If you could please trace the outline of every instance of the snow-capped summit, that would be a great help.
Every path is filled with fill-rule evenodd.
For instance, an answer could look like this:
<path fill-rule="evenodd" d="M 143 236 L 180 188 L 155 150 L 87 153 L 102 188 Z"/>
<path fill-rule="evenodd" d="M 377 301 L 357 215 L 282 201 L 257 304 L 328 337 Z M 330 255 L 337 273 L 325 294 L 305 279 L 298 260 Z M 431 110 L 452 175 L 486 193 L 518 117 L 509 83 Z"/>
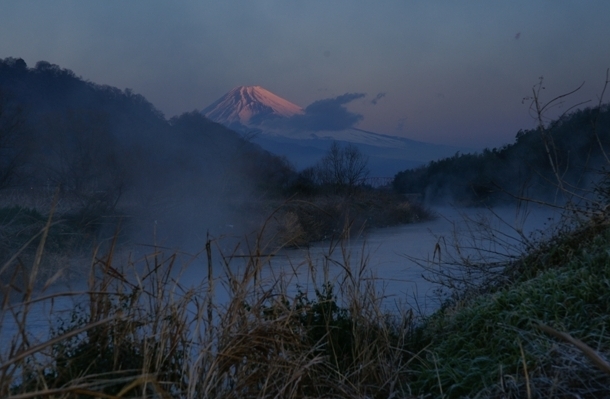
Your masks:
<path fill-rule="evenodd" d="M 282 98 L 259 86 L 240 86 L 233 89 L 215 102 L 200 112 L 213 121 L 232 127 L 237 126 L 256 127 L 260 126 L 263 122 L 278 118 L 287 118 L 304 112 L 302 108 Z"/>
<path fill-rule="evenodd" d="M 310 167 L 323 157 L 333 141 L 337 141 L 342 145 L 350 144 L 358 147 L 369 159 L 369 166 L 374 176 L 391 176 L 405 168 L 419 166 L 431 160 L 453 155 L 456 151 L 469 152 L 457 148 L 420 142 L 401 137 L 371 132 L 351 127 L 340 130 L 308 130 L 307 123 L 302 124 L 308 117 L 306 110 L 278 96 L 259 86 L 238 86 L 201 111 L 203 115 L 212 120 L 244 134 L 251 140 L 267 150 L 286 157 L 298 168 Z M 320 118 L 319 112 L 315 113 L 309 117 Z M 303 118 L 291 118 L 300 114 Z M 332 118 L 332 114 L 324 118 Z"/>

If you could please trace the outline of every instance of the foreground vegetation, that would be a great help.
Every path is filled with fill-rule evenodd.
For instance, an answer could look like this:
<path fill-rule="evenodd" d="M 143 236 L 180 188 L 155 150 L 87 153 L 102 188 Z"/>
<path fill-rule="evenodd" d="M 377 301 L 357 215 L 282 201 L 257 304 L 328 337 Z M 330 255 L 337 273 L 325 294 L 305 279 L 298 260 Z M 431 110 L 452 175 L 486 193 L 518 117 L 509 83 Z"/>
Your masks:
<path fill-rule="evenodd" d="M 167 256 L 158 250 L 141 258 L 120 261 L 113 245 L 107 253 L 95 253 L 85 292 L 50 293 L 37 291 L 34 283 L 40 271 L 44 242 L 50 233 L 48 227 L 43 231 L 38 254 L 31 269 L 7 263 L 0 272 L 9 274 L 7 283 L 3 285 L 3 349 L 0 355 L 0 395 L 12 397 L 127 397 L 139 396 L 184 397 L 285 397 L 356 396 L 366 393 L 393 392 L 404 384 L 401 370 L 395 367 L 405 362 L 404 341 L 406 332 L 385 320 L 380 301 L 363 265 L 358 270 L 348 263 L 341 265 L 350 278 L 338 286 L 332 281 L 309 281 L 295 295 L 286 291 L 288 280 L 261 278 L 262 269 L 269 266 L 268 259 L 252 254 L 240 265 L 228 261 L 233 254 L 223 255 L 220 261 L 226 265 L 221 277 L 210 274 L 208 280 L 193 284 L 182 282 L 180 276 L 195 259 L 177 254 Z M 45 301 L 52 308 L 48 336 L 30 330 L 29 325 L 41 316 L 34 309 Z M 76 304 L 69 312 L 53 311 L 53 301 L 60 302 L 64 297 L 73 298 Z M 314 276 L 319 275 L 312 262 L 298 266 Z M 211 262 L 213 241 L 208 241 L 206 248 L 207 259 Z M 228 298 L 219 301 L 218 292 L 225 290 Z M 21 278 L 27 285 L 18 288 Z M 58 277 L 52 275 L 47 284 Z"/>
<path fill-rule="evenodd" d="M 608 249 L 610 224 L 586 225 L 576 230 L 559 234 L 508 266 L 495 280 L 497 284 L 459 301 L 454 302 L 424 321 L 417 329 L 416 347 L 423 350 L 411 366 L 416 376 L 413 386 L 419 392 L 428 392 L 449 397 L 475 396 L 482 397 L 607 397 L 610 384 L 610 364 L 606 360 L 610 354 L 610 292 L 608 284 L 610 280 L 610 255 Z"/>
<path fill-rule="evenodd" d="M 351 264 L 348 251 L 337 264 L 329 256 L 321 267 L 312 259 L 282 272 L 270 273 L 272 255 L 255 246 L 245 257 L 236 252 L 224 253 L 215 249 L 219 243 L 210 237 L 200 255 L 169 253 L 154 247 L 145 255 L 123 254 L 113 241 L 106 250 L 94 252 L 85 284 L 65 293 L 52 289 L 66 270 L 60 267 L 53 273 L 44 272 L 46 249 L 54 234 L 50 223 L 42 227 L 35 252 L 26 262 L 19 251 L 0 268 L 2 292 L 0 371 L 0 396 L 13 398 L 60 397 L 413 397 L 605 397 L 610 383 L 610 367 L 605 359 L 610 355 L 610 257 L 607 243 L 610 238 L 610 224 L 599 218 L 561 231 L 534 246 L 517 261 L 505 265 L 500 273 L 489 271 L 490 280 L 475 293 L 453 296 L 434 315 L 422 316 L 407 308 L 388 310 L 373 272 L 366 263 Z M 208 278 L 192 280 L 191 268 L 204 269 L 207 262 Z M 329 246 L 329 251 L 344 251 L 339 240 Z M 297 280 L 297 275 L 310 277 Z"/>

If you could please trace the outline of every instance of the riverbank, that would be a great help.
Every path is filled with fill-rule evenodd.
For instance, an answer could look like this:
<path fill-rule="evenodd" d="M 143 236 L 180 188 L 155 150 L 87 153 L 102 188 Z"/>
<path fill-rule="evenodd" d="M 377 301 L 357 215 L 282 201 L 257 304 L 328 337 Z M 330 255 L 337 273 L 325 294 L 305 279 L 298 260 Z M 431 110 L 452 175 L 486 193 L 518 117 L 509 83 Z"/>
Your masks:
<path fill-rule="evenodd" d="M 270 229 L 275 244 L 284 247 L 303 247 L 319 241 L 339 240 L 349 235 L 356 236 L 362 232 L 367 230 L 421 222 L 431 220 L 436 216 L 434 212 L 419 203 L 408 200 L 405 196 L 382 190 L 357 190 L 348 194 L 336 195 L 296 196 L 283 203 L 274 205 L 273 216 Z"/>
<path fill-rule="evenodd" d="M 519 259 L 506 264 L 501 273 L 489 274 L 486 284 L 460 298 L 451 301 L 416 328 L 410 348 L 419 355 L 413 358 L 410 387 L 414 392 L 424 395 L 451 397 L 519 398 L 526 397 L 607 397 L 610 380 L 610 337 L 608 333 L 610 326 L 610 257 L 609 253 L 610 225 L 601 219 L 571 226 L 570 230 L 560 229 L 549 239 L 539 242 Z"/>
<path fill-rule="evenodd" d="M 113 247 L 99 253 L 89 262 L 91 279 L 80 292 L 48 292 L 54 277 L 37 274 L 36 266 L 9 270 L 5 264 L 1 272 L 9 281 L 1 288 L 4 296 L 19 288 L 22 300 L 3 305 L 2 316 L 3 335 L 11 323 L 16 327 L 0 354 L 1 396 L 18 397 L 89 395 L 188 397 L 263 397 L 273 395 L 285 397 L 527 397 L 529 391 L 548 398 L 571 394 L 600 397 L 608 382 L 602 370 L 580 349 L 562 338 L 567 334 L 581 341 L 603 358 L 610 347 L 607 284 L 610 278 L 607 244 L 610 234 L 605 224 L 590 224 L 578 230 L 560 231 L 493 276 L 499 284 L 491 284 L 475 294 L 455 299 L 430 316 L 419 317 L 416 309 L 398 303 L 389 311 L 386 293 L 379 289 L 379 270 L 372 270 L 375 258 L 354 257 L 339 239 L 329 249 L 321 265 L 312 260 L 292 264 L 285 274 L 268 272 L 274 257 L 253 247 L 248 254 L 211 259 L 223 270 L 204 279 L 207 250 L 195 257 L 152 248 L 146 255 L 119 259 Z M 30 330 L 38 305 L 50 310 L 46 335 Z M 70 311 L 58 305 L 63 297 L 75 298 Z M 297 274 L 308 279 L 295 288 L 293 276 Z M 197 279 L 187 272 L 192 266 L 200 269 Z M 215 292 L 226 291 L 226 299 L 218 301 Z M 332 267 L 337 273 L 331 276 L 326 271 Z"/>

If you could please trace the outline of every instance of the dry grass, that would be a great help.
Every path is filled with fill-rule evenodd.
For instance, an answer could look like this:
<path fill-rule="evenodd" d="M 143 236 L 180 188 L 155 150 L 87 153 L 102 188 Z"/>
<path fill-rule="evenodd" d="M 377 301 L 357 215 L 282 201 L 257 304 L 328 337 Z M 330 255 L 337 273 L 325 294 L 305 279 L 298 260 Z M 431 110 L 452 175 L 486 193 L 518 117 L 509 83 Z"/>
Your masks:
<path fill-rule="evenodd" d="M 0 314 L 0 397 L 18 398 L 131 397 L 190 398 L 261 398 L 354 397 L 358 398 L 469 397 L 603 397 L 608 382 L 607 365 L 610 262 L 606 244 L 610 233 L 564 237 L 549 248 L 562 256 L 548 252 L 522 259 L 523 267 L 537 268 L 531 277 L 500 284 L 426 319 L 415 321 L 409 308 L 389 315 L 366 256 L 352 256 L 346 244 L 354 227 L 346 222 L 338 241 L 328 243 L 329 252 L 321 266 L 311 258 L 283 273 L 273 268 L 275 230 L 261 232 L 240 248 L 223 254 L 221 241 L 209 236 L 201 253 L 192 255 L 149 247 L 144 255 L 119 253 L 116 239 L 103 251 L 98 249 L 88 262 L 88 275 L 75 289 L 60 293 L 53 287 L 65 270 L 44 274 L 46 249 L 52 222 L 50 217 L 37 234 L 38 247 L 26 266 L 19 251 L 0 267 L 2 308 Z M 497 270 L 482 268 L 474 270 L 494 280 Z M 569 259 L 568 264 L 553 264 L 557 258 Z M 494 249 L 484 249 L 482 254 L 496 256 Z M 276 215 L 272 213 L 264 226 L 269 226 Z"/>
<path fill-rule="evenodd" d="M 13 398 L 134 397 L 189 398 L 216 397 L 288 398 L 319 397 L 407 397 L 406 372 L 411 356 L 405 349 L 411 324 L 410 315 L 389 317 L 381 308 L 381 297 L 374 288 L 374 279 L 365 262 L 351 266 L 346 248 L 337 245 L 335 250 L 343 250 L 342 272 L 336 281 L 317 281 L 318 270 L 307 270 L 302 274 L 312 276 L 311 291 L 289 294 L 287 277 L 262 278 L 264 268 L 269 267 L 269 258 L 260 255 L 268 251 L 256 243 L 244 258 L 222 253 L 212 260 L 214 240 L 208 238 L 206 249 L 197 255 L 166 253 L 157 248 L 139 258 L 120 259 L 115 242 L 106 251 L 93 253 L 87 285 L 82 291 L 57 292 L 49 290 L 60 273 L 41 282 L 39 267 L 44 257 L 44 242 L 49 230 L 49 219 L 32 267 L 23 267 L 18 254 L 2 266 L 3 281 L 1 318 L 3 347 L 0 351 L 0 396 Z M 216 272 L 196 283 L 180 278 L 192 268 L 203 268 L 207 259 L 211 271 L 221 265 L 224 270 L 220 278 Z M 44 305 L 48 314 L 48 325 L 31 329 L 32 322 L 40 323 L 38 310 Z M 59 304 L 67 302 L 70 297 L 74 304 L 66 314 Z M 221 288 L 228 292 L 227 299 L 218 299 Z M 297 267 L 313 268 L 313 261 Z M 20 286 L 18 279 L 28 283 Z"/>
<path fill-rule="evenodd" d="M 607 225 L 571 223 L 554 231 L 554 235 L 536 243 L 526 242 L 523 247 L 530 251 L 515 258 L 493 247 L 478 245 L 472 247 L 481 250 L 468 259 L 465 247 L 456 248 L 457 255 L 439 260 L 440 254 L 435 254 L 436 260 L 429 269 L 453 294 L 442 309 L 427 319 L 418 330 L 416 341 L 411 341 L 411 349 L 421 348 L 421 354 L 412 364 L 412 388 L 417 394 L 448 397 L 511 398 L 534 397 L 564 398 L 571 397 L 609 397 L 608 359 L 610 316 L 608 283 L 610 276 L 608 241 L 610 234 Z M 482 235 L 490 241 L 487 228 L 474 228 L 466 232 Z M 495 244 L 513 244 L 495 231 Z M 479 237 L 466 236 L 461 242 L 479 242 Z"/>

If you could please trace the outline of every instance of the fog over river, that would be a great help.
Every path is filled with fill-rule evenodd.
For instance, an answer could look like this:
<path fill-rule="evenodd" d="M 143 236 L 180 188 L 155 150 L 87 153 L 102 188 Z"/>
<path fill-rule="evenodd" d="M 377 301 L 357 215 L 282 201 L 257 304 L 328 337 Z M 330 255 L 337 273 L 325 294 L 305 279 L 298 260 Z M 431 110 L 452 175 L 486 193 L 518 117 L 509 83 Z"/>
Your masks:
<path fill-rule="evenodd" d="M 492 262 L 503 261 L 522 252 L 526 245 L 526 241 L 540 237 L 540 232 L 548 230 L 559 218 L 558 212 L 546 207 L 535 207 L 531 206 L 520 208 L 496 208 L 492 210 L 478 208 L 458 209 L 450 207 L 434 208 L 437 218 L 426 222 L 376 229 L 343 241 L 320 242 L 303 249 L 285 249 L 269 253 L 263 252 L 259 258 L 262 265 L 256 284 L 264 289 L 274 288 L 274 292 L 283 291 L 291 298 L 300 291 L 307 293 L 310 300 L 315 298 L 314 290 L 319 289 L 324 281 L 330 281 L 334 285 L 336 295 L 350 275 L 363 284 L 373 282 L 378 297 L 383 297 L 383 307 L 389 311 L 412 307 L 416 313 L 428 314 L 439 307 L 444 297 L 439 290 L 443 287 L 430 281 L 436 279 L 431 270 L 440 270 L 445 273 L 460 274 L 460 258 L 475 262 L 479 261 Z M 225 246 L 223 259 L 217 251 L 212 251 L 212 262 L 214 269 L 214 295 L 218 303 L 226 302 L 228 297 L 227 282 L 228 270 L 238 281 L 251 259 L 250 251 L 244 250 L 246 246 L 242 245 L 236 250 Z M 183 272 L 179 281 L 195 284 L 207 280 L 208 270 L 204 253 L 197 262 Z M 218 247 L 223 244 L 219 238 Z"/>
<path fill-rule="evenodd" d="M 457 210 L 447 207 L 433 210 L 439 215 L 435 220 L 414 224 L 377 229 L 342 243 L 319 242 L 307 249 L 284 249 L 265 259 L 257 284 L 265 288 L 272 284 L 284 284 L 287 294 L 296 294 L 298 289 L 308 292 L 310 300 L 314 298 L 313 289 L 320 287 L 325 277 L 339 287 L 346 275 L 345 270 L 349 269 L 353 276 L 357 276 L 362 264 L 366 265 L 360 281 L 374 282 L 374 289 L 384 297 L 383 306 L 388 310 L 413 306 L 415 311 L 428 314 L 438 308 L 440 301 L 438 290 L 440 286 L 429 281 L 430 272 L 424 265 L 443 270 L 450 267 L 451 259 L 457 255 L 454 243 L 460 243 L 459 253 L 470 260 L 475 261 L 483 258 L 489 261 L 502 260 L 507 256 L 518 254 L 523 247 L 522 239 L 541 229 L 546 229 L 558 219 L 557 214 L 548 208 L 529 208 L 525 211 L 506 208 L 492 210 L 472 209 Z M 55 323 L 60 315 L 67 320 L 76 303 L 85 303 L 81 295 L 56 296 L 51 300 L 37 302 L 31 308 L 25 324 L 29 334 L 38 339 L 43 339 L 49 332 L 49 323 Z M 247 257 L 239 256 L 223 260 L 217 251 L 212 251 L 215 303 L 221 306 L 228 298 L 227 269 L 238 277 L 247 262 Z M 177 278 L 184 287 L 206 284 L 208 271 L 206 255 L 203 251 Z M 18 331 L 10 309 L 2 312 L 0 322 L 0 344 L 4 346 Z M 74 281 L 59 283 L 42 293 L 40 297 L 49 297 L 58 292 L 84 292 L 87 288 L 86 277 Z M 313 277 L 317 283 L 312 286 Z"/>
<path fill-rule="evenodd" d="M 462 256 L 472 262 L 481 261 L 493 262 L 503 261 L 522 252 L 527 241 L 535 239 L 554 225 L 559 218 L 558 212 L 548 208 L 530 206 L 526 208 L 459 209 L 448 207 L 432 209 L 439 216 L 434 220 L 420 223 L 376 229 L 344 242 L 318 243 L 307 249 L 284 249 L 268 259 L 269 265 L 263 269 L 261 280 L 275 281 L 280 274 L 290 280 L 293 293 L 298 283 L 302 290 L 311 279 L 312 269 L 316 272 L 318 285 L 324 280 L 325 272 L 329 280 L 337 285 L 346 277 L 345 269 L 349 268 L 352 274 L 356 275 L 362 264 L 366 264 L 362 277 L 375 280 L 377 292 L 385 297 L 385 304 L 389 311 L 397 304 L 407 304 L 424 313 L 429 313 L 439 307 L 441 299 L 438 291 L 441 286 L 431 282 L 431 269 L 459 273 L 457 263 Z"/>

